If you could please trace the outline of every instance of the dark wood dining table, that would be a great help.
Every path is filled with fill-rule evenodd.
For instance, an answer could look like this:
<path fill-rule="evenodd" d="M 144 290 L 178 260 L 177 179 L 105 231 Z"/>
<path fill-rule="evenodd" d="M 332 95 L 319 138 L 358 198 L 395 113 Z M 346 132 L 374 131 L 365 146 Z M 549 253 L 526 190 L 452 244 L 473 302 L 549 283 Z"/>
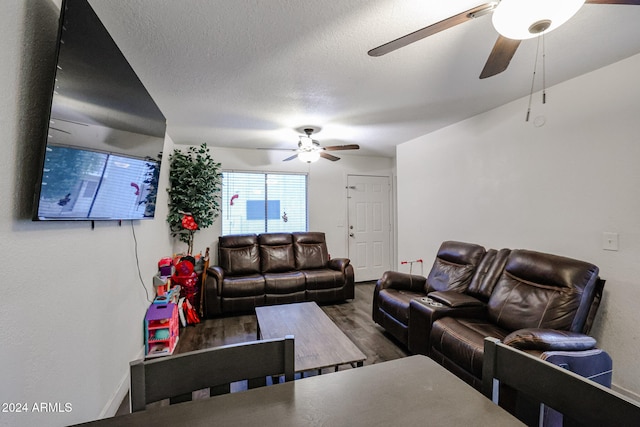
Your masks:
<path fill-rule="evenodd" d="M 99 426 L 149 426 L 182 425 L 191 427 L 202 426 L 338 426 L 489 426 L 523 426 L 521 422 L 473 388 L 427 357 L 417 355 L 358 368 L 305 378 L 285 383 L 168 406 L 155 408 L 140 412 L 95 421 L 82 425 Z"/>

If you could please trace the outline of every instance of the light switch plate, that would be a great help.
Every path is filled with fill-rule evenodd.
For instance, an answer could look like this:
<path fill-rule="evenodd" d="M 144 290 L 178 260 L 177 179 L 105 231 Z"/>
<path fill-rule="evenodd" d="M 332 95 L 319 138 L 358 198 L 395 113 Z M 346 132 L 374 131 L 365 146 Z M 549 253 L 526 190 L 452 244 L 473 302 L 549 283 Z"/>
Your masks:
<path fill-rule="evenodd" d="M 619 249 L 619 238 L 618 233 L 610 232 L 604 232 L 603 235 L 603 250 L 616 251 L 620 250 Z"/>

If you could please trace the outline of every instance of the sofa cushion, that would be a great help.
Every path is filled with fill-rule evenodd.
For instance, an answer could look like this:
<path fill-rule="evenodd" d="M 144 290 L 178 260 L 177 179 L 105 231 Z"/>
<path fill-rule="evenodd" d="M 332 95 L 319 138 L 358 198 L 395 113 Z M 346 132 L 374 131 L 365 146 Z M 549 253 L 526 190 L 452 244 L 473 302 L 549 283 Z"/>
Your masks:
<path fill-rule="evenodd" d="M 295 260 L 292 245 L 286 245 L 284 246 L 260 246 L 261 271 L 264 273 L 274 273 L 291 271 L 295 269 Z"/>
<path fill-rule="evenodd" d="M 225 272 L 225 274 L 232 276 L 257 274 L 260 273 L 260 260 L 257 237 L 254 233 L 250 235 L 219 236 L 219 244 L 218 251 L 219 257 L 218 264 Z"/>
<path fill-rule="evenodd" d="M 452 290 L 459 292 L 463 292 L 467 289 L 477 267 L 485 253 L 485 249 L 481 246 L 474 244 L 451 241 L 445 241 L 440 247 L 433 265 L 426 280 L 426 292 Z"/>
<path fill-rule="evenodd" d="M 424 294 L 410 291 L 408 290 L 399 290 L 391 288 L 389 289 L 384 289 L 379 292 L 378 300 L 379 308 L 389 315 L 405 325 L 409 325 L 409 308 L 411 300 L 424 296 Z"/>
<path fill-rule="evenodd" d="M 491 319 L 499 326 L 509 331 L 527 328 L 536 328 L 581 331 L 588 313 L 589 303 L 583 305 L 584 316 L 580 317 L 578 311 L 584 298 L 593 293 L 593 288 L 597 280 L 598 268 L 592 264 L 559 256 L 524 250 L 513 250 L 508 257 L 505 267 L 488 302 L 488 312 Z"/>
<path fill-rule="evenodd" d="M 309 290 L 332 289 L 341 287 L 344 283 L 344 277 L 342 273 L 338 271 L 329 269 L 319 269 L 315 270 L 303 270 L 302 273 L 304 274 L 306 282 L 306 289 Z"/>
<path fill-rule="evenodd" d="M 452 317 L 443 317 L 433 323 L 430 338 L 431 346 L 436 352 L 446 356 L 449 361 L 478 378 L 482 378 L 482 369 L 485 337 L 493 337 L 501 339 L 508 335 L 506 331 L 487 321 L 470 319 L 460 319 Z"/>
<path fill-rule="evenodd" d="M 292 233 L 296 268 L 301 270 L 325 268 L 328 264 L 329 258 L 325 240 L 325 234 L 320 232 L 302 232 L 298 233 Z"/>
<path fill-rule="evenodd" d="M 250 276 L 230 277 L 226 277 L 223 279 L 221 295 L 223 297 L 229 298 L 262 295 L 265 293 L 265 281 L 263 275 L 248 275 Z"/>
<path fill-rule="evenodd" d="M 258 236 L 258 240 L 260 249 L 261 272 L 266 273 L 274 273 L 291 271 L 295 269 L 295 260 L 293 250 L 292 238 L 290 233 L 266 233 Z"/>
<path fill-rule="evenodd" d="M 286 294 L 305 290 L 305 277 L 303 273 L 296 271 L 290 271 L 292 272 L 274 273 L 264 273 L 265 283 L 265 291 L 269 294 Z"/>
<path fill-rule="evenodd" d="M 522 350 L 557 351 L 580 351 L 593 349 L 596 345 L 596 340 L 592 337 L 580 333 L 543 329 L 530 329 L 524 329 L 515 331 L 505 337 L 503 343 Z"/>
<path fill-rule="evenodd" d="M 503 248 L 498 251 L 494 249 L 489 249 L 478 266 L 470 283 L 466 291 L 467 294 L 474 296 L 486 303 L 489 299 L 497 282 L 499 277 L 503 270 L 511 250 Z"/>

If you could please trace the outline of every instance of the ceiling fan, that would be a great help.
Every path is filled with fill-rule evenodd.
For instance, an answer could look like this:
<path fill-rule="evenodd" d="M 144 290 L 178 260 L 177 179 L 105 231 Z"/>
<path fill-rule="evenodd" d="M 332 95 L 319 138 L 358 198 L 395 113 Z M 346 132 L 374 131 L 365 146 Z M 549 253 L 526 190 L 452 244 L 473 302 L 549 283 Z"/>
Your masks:
<path fill-rule="evenodd" d="M 640 0 L 499 0 L 482 4 L 478 6 L 418 30 L 370 50 L 368 54 L 375 57 L 381 56 L 417 41 L 472 19 L 492 13 L 492 21 L 499 36 L 480 75 L 480 80 L 489 77 L 499 74 L 507 68 L 521 41 L 550 31 L 558 27 L 567 21 L 585 4 L 601 4 L 640 5 Z"/>
<path fill-rule="evenodd" d="M 340 158 L 325 152 L 328 151 L 351 150 L 356 150 L 360 148 L 359 145 L 355 144 L 322 147 L 318 141 L 310 138 L 314 131 L 314 128 L 305 128 L 304 131 L 306 135 L 299 136 L 298 148 L 293 150 L 298 152 L 282 161 L 288 161 L 297 158 L 304 162 L 311 163 L 316 161 L 321 157 L 331 161 L 338 161 Z"/>

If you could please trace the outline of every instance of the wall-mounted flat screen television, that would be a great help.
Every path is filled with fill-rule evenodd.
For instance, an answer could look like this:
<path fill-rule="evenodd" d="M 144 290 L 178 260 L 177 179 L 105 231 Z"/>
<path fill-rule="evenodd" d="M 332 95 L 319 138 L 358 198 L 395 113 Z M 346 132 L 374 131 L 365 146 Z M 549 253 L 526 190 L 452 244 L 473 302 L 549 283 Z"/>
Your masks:
<path fill-rule="evenodd" d="M 161 157 L 167 121 L 90 5 L 87 0 L 65 0 L 61 5 L 54 86 L 51 93 L 50 113 L 47 118 L 46 139 L 43 145 L 42 168 L 35 192 L 33 220 L 116 220 L 149 219 L 154 217 Z"/>

